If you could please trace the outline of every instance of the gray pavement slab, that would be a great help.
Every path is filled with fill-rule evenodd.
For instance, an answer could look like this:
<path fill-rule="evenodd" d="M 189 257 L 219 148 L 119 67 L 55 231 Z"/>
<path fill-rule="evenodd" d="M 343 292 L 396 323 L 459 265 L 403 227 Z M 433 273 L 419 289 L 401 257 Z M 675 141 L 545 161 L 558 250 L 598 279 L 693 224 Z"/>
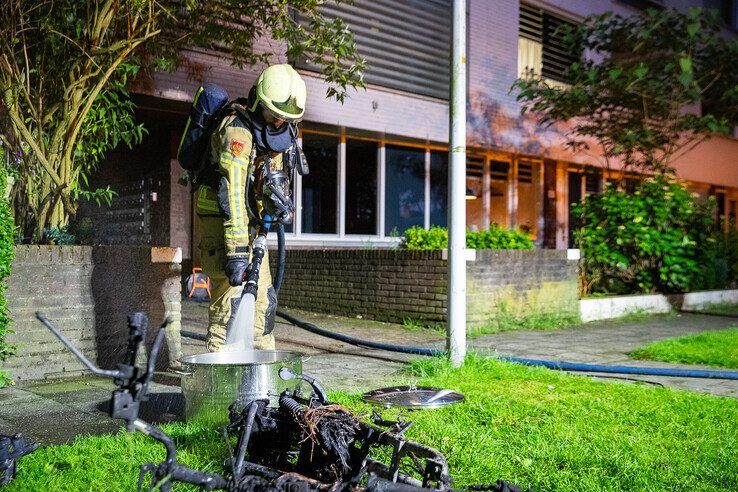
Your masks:
<path fill-rule="evenodd" d="M 42 394 L 35 393 L 32 387 L 8 387 L 0 390 L 0 433 L 11 435 L 22 431 L 30 440 L 45 443 L 62 443 L 72 441 L 75 436 L 85 434 L 97 434 L 116 431 L 120 423 L 107 418 L 105 411 L 97 406 L 105 400 L 100 399 L 98 394 L 92 395 L 86 390 L 88 377 L 80 380 L 60 382 L 61 391 L 53 392 L 57 382 L 51 382 L 45 385 L 33 385 L 37 388 L 43 387 Z M 79 400 L 71 404 L 58 401 L 58 399 L 65 400 L 73 393 L 82 399 L 81 390 L 88 401 Z M 70 391 L 71 384 L 77 384 L 80 390 Z M 110 398 L 110 390 L 106 397 Z"/>
<path fill-rule="evenodd" d="M 1 433 L 8 434 L 22 432 L 30 441 L 42 444 L 62 444 L 72 442 L 77 436 L 90 435 L 97 435 L 117 432 L 121 426 L 120 422 L 111 419 L 101 412 L 97 415 L 81 414 L 67 410 L 59 411 L 49 411 L 45 409 L 35 414 L 12 419 L 10 432 L 0 428 Z"/>

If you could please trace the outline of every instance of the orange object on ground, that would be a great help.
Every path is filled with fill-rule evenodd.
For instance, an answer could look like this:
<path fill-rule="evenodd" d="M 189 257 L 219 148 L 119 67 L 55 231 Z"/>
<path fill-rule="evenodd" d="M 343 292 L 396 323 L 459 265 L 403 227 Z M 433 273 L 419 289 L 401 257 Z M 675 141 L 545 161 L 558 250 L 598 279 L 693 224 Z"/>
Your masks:
<path fill-rule="evenodd" d="M 194 267 L 192 270 L 192 284 L 189 292 L 188 293 L 188 297 L 192 298 L 198 288 L 205 289 L 208 298 L 211 298 L 210 279 L 207 275 L 202 272 L 202 268 L 198 267 Z"/>

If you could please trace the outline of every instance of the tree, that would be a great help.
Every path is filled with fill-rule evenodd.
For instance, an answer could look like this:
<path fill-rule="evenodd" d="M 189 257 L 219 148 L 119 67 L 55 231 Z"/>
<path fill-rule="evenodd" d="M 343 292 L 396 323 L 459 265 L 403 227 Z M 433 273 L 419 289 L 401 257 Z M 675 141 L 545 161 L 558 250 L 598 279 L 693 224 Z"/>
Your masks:
<path fill-rule="evenodd" d="M 721 24 L 717 12 L 694 8 L 685 13 L 671 9 L 650 9 L 639 15 L 626 18 L 610 12 L 586 18 L 581 25 L 563 27 L 568 52 L 580 60 L 567 70 L 568 84 L 552 84 L 539 76 L 517 80 L 513 87 L 523 105 L 522 112 L 534 112 L 543 126 L 564 122 L 570 123 L 567 145 L 576 150 L 587 150 L 593 141 L 599 145 L 606 160 L 620 159 L 624 167 L 659 173 L 668 172 L 675 157 L 710 136 L 729 133 L 738 123 L 738 41 L 720 35 Z M 701 107 L 701 112 L 686 110 Z"/>
<path fill-rule="evenodd" d="M 348 87 L 362 86 L 363 60 L 359 57 L 351 34 L 340 19 L 326 19 L 319 11 L 320 0 L 5 0 L 0 8 L 0 135 L 3 145 L 17 156 L 18 165 L 10 171 L 16 175 L 13 199 L 17 219 L 38 238 L 45 227 L 62 227 L 75 215 L 79 198 L 110 200 L 111 189 L 89 190 L 86 178 L 108 151 L 122 142 L 130 147 L 140 141 L 145 130 L 134 120 L 132 103 L 126 90 L 128 83 L 142 70 L 177 68 L 183 48 L 195 46 L 206 48 L 239 67 L 265 62 L 270 54 L 255 50 L 254 41 L 265 36 L 285 43 L 287 57 L 306 56 L 320 67 L 328 85 L 327 94 L 343 101 Z"/>
<path fill-rule="evenodd" d="M 2 370 L 2 365 L 15 351 L 15 347 L 6 342 L 7 335 L 12 332 L 10 328 L 11 321 L 7 305 L 7 300 L 5 296 L 7 279 L 10 275 L 14 251 L 13 247 L 14 227 L 13 216 L 10 209 L 7 195 L 8 179 L 3 165 L 0 169 L 0 388 L 12 383 L 12 379 L 7 371 Z M 0 160 L 4 160 L 8 157 L 4 149 L 0 148 Z"/>

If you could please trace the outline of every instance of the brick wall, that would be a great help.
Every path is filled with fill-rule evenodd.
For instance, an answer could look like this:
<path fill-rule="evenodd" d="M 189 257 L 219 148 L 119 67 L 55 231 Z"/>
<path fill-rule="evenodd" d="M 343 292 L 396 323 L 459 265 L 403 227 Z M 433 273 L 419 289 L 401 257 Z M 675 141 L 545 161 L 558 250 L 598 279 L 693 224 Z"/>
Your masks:
<path fill-rule="evenodd" d="M 447 264 L 442 251 L 375 250 L 288 250 L 280 299 L 281 306 L 349 316 L 360 316 L 384 321 L 399 322 L 409 319 L 432 323 L 446 321 L 446 290 Z M 535 313 L 578 313 L 577 261 L 567 260 L 567 251 L 538 250 L 534 251 L 477 251 L 475 261 L 467 263 L 467 318 L 469 326 L 478 326 L 490 322 L 501 307 L 514 314 L 521 315 Z M 276 254 L 271 254 L 273 268 Z"/>
<path fill-rule="evenodd" d="M 523 317 L 534 314 L 570 314 L 578 316 L 579 310 L 579 296 L 577 278 L 577 260 L 567 260 L 567 250 L 536 250 L 532 251 L 516 250 L 486 251 L 476 251 L 476 260 L 467 264 L 467 321 L 472 326 L 484 325 L 494 319 L 498 311 L 503 309 L 512 317 Z"/>
<path fill-rule="evenodd" d="M 127 315 L 135 311 L 145 311 L 150 318 L 149 343 L 154 339 L 156 329 L 167 314 L 175 320 L 167 333 L 167 342 L 159 360 L 161 366 L 166 366 L 168 360 L 176 359 L 180 351 L 180 301 L 181 251 L 175 248 L 161 248 L 110 246 L 90 247 L 68 246 L 16 246 L 11 276 L 8 282 L 7 299 L 15 333 L 9 336 L 9 342 L 17 346 L 17 353 L 5 365 L 17 382 L 82 374 L 82 365 L 35 317 L 35 311 L 42 311 L 91 360 L 102 368 L 114 368 L 124 351 L 128 332 L 126 323 Z"/>
<path fill-rule="evenodd" d="M 405 318 L 422 319 L 430 321 L 443 321 L 445 317 L 445 288 L 444 283 L 446 264 L 439 251 L 355 250 L 288 250 L 283 284 L 280 294 L 280 304 L 286 307 L 293 307 L 349 316 L 362 315 L 369 318 L 387 321 L 401 321 Z M 276 254 L 271 254 L 270 258 L 274 261 Z"/>

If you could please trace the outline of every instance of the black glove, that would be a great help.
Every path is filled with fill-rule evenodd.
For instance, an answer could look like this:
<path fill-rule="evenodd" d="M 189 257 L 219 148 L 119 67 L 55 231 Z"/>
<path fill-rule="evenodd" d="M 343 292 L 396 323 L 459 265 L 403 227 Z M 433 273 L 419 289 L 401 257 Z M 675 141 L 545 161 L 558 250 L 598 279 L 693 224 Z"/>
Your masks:
<path fill-rule="evenodd" d="M 236 257 L 228 257 L 225 269 L 225 273 L 231 286 L 240 286 L 243 282 L 244 274 L 248 266 L 248 257 L 238 256 Z"/>

